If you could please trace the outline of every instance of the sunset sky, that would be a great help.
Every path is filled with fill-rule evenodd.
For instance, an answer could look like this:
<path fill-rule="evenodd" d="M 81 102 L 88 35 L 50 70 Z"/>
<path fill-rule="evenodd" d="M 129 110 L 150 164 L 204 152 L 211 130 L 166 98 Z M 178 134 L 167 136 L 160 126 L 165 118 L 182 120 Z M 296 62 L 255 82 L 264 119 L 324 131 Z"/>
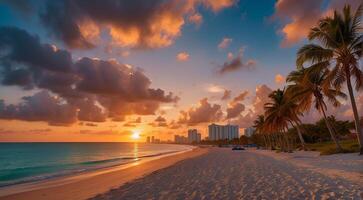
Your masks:
<path fill-rule="evenodd" d="M 262 113 L 268 95 L 273 89 L 284 87 L 286 75 L 295 68 L 295 56 L 298 48 L 307 43 L 306 34 L 319 18 L 331 14 L 333 9 L 342 8 L 345 3 L 350 3 L 355 10 L 360 0 L 265 0 L 261 1 L 245 0 L 118 0 L 87 0 L 66 0 L 62 1 L 44 0 L 0 0 L 0 141 L 130 141 L 132 132 L 141 132 L 140 141 L 144 141 L 146 136 L 153 135 L 164 140 L 173 138 L 174 134 L 186 134 L 187 128 L 197 128 L 205 138 L 208 123 L 237 124 L 242 128 L 250 127 L 257 115 Z M 330 110 L 330 114 L 338 114 L 338 118 L 351 119 L 350 106 L 343 102 L 343 106 Z M 311 122 L 320 118 L 316 111 L 312 111 L 303 118 Z M 359 109 L 363 111 L 363 96 L 356 95 Z"/>

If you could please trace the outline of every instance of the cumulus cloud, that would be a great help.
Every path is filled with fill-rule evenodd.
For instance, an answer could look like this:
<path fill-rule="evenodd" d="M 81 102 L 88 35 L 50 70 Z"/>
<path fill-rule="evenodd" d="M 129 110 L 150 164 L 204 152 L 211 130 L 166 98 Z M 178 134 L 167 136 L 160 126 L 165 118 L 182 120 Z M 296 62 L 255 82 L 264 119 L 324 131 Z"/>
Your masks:
<path fill-rule="evenodd" d="M 226 109 L 227 113 L 226 119 L 230 119 L 235 118 L 241 116 L 241 114 L 245 109 L 245 105 L 240 102 L 244 101 L 248 94 L 248 91 L 245 91 L 241 93 L 234 98 L 233 99 L 228 105 L 227 110 Z"/>
<path fill-rule="evenodd" d="M 217 12 L 224 8 L 226 8 L 234 5 L 237 1 L 233 0 L 217 0 L 219 1 L 213 0 L 202 0 L 202 1 L 206 6 L 211 8 L 214 12 Z"/>
<path fill-rule="evenodd" d="M 240 115 L 245 109 L 245 108 L 244 104 L 240 103 L 236 103 L 231 105 L 227 108 L 227 114 L 226 119 L 229 119 L 234 118 L 240 116 Z"/>
<path fill-rule="evenodd" d="M 183 61 L 181 62 L 189 60 L 189 54 L 186 52 L 182 52 L 178 53 L 176 57 L 178 61 Z"/>
<path fill-rule="evenodd" d="M 272 93 L 273 90 L 269 87 L 267 85 L 263 84 L 264 85 L 259 85 L 257 86 L 255 91 L 256 93 L 254 98 L 253 99 L 253 103 L 254 113 L 256 116 L 264 113 L 264 105 L 271 100 L 268 97 L 270 93 Z"/>
<path fill-rule="evenodd" d="M 252 108 L 244 112 L 248 112 L 247 113 L 243 115 L 241 114 L 234 118 L 231 122 L 232 123 L 238 124 L 239 126 L 244 128 L 252 126 L 254 121 L 258 115 L 260 115 L 264 113 L 264 106 L 268 101 L 269 103 L 269 99 L 268 95 L 272 92 L 272 89 L 268 87 L 269 86 L 263 84 L 256 87 L 256 93 L 251 102 Z M 236 99 L 241 99 L 241 101 L 245 100 L 246 97 L 248 93 L 244 92 L 243 92 L 237 97 L 241 97 Z"/>
<path fill-rule="evenodd" d="M 189 19 L 189 21 L 195 24 L 197 25 L 195 26 L 200 26 L 202 24 L 203 20 L 203 18 L 201 14 L 199 13 L 195 13 L 191 15 L 190 15 L 188 19 Z"/>
<path fill-rule="evenodd" d="M 231 38 L 223 38 L 221 42 L 218 44 L 218 48 L 221 49 L 225 49 L 226 48 L 231 44 L 232 40 Z"/>
<path fill-rule="evenodd" d="M 108 112 L 100 105 L 98 101 L 94 99 L 85 98 L 83 99 L 74 99 L 69 101 L 71 104 L 77 106 L 79 110 L 78 115 L 78 119 L 82 121 L 102 122 L 106 121 L 108 114 Z"/>
<path fill-rule="evenodd" d="M 233 99 L 231 103 L 233 104 L 234 103 L 240 102 L 245 100 L 245 99 L 249 93 L 248 91 L 244 91 L 241 93 Z"/>
<path fill-rule="evenodd" d="M 141 117 L 138 117 L 134 119 L 126 122 L 122 125 L 125 127 L 135 127 L 142 122 Z"/>
<path fill-rule="evenodd" d="M 225 89 L 222 97 L 221 98 L 222 101 L 227 100 L 231 98 L 231 95 L 232 91 L 230 90 Z"/>
<path fill-rule="evenodd" d="M 165 118 L 162 116 L 158 116 L 153 122 L 149 123 L 150 126 L 157 127 L 166 127 L 168 126 L 166 118 Z"/>
<path fill-rule="evenodd" d="M 77 108 L 73 106 L 68 104 L 64 104 L 59 98 L 52 96 L 46 91 L 42 91 L 37 93 L 32 96 L 23 97 L 22 102 L 16 105 L 11 104 L 7 106 L 4 101 L 0 99 L 0 118 L 3 119 L 13 120 L 16 119 L 30 121 L 44 121 L 49 123 L 49 125 L 69 125 L 75 123 L 77 120 Z"/>
<path fill-rule="evenodd" d="M 186 1 L 172 0 L 168 1 L 162 0 L 145 1 L 141 0 L 126 1 L 122 0 L 106 0 L 104 1 L 92 0 L 85 1 L 81 0 L 67 0 L 61 1 L 45 0 L 41 2 L 45 5 L 38 7 L 38 13 L 41 23 L 48 29 L 50 34 L 63 41 L 68 47 L 88 49 L 94 47 L 100 39 L 101 33 L 107 33 L 111 38 L 113 44 L 123 47 L 140 48 L 160 48 L 169 46 L 181 35 L 182 27 L 188 22 L 194 23 L 198 25 L 202 22 L 202 17 L 197 9 L 202 6 L 214 12 L 218 12 L 222 9 L 233 6 L 235 2 L 234 0 L 224 0 L 220 1 L 210 0 L 184 0 Z M 16 9 L 26 11 L 29 4 L 20 4 L 13 1 L 5 1 Z"/>
<path fill-rule="evenodd" d="M 284 38 L 282 42 L 282 47 L 287 47 L 292 45 L 304 39 L 307 35 L 311 27 L 315 25 L 320 18 L 327 15 L 330 15 L 334 9 L 341 9 L 345 4 L 349 4 L 353 6 L 353 8 L 357 8 L 361 1 L 357 0 L 331 0 L 326 8 L 323 7 L 324 1 L 322 0 L 308 0 L 304 1 L 294 0 L 278 0 L 275 5 L 275 12 L 272 18 L 282 20 L 283 24 L 282 28 L 279 30 L 282 34 Z"/>
<path fill-rule="evenodd" d="M 280 84 L 281 84 L 285 83 L 285 77 L 284 76 L 280 74 L 276 74 L 275 77 L 275 83 Z"/>
<path fill-rule="evenodd" d="M 38 37 L 31 35 L 24 31 L 17 28 L 5 27 L 0 27 L 0 48 L 4 50 L 0 55 L 0 80 L 2 85 L 15 85 L 27 89 L 37 88 L 49 91 L 53 94 L 59 95 L 57 97 L 62 104 L 57 108 L 54 102 L 50 105 L 50 109 L 75 108 L 78 120 L 86 121 L 103 122 L 108 118 L 112 118 L 117 121 L 123 120 L 124 116 L 133 114 L 146 115 L 154 114 L 158 110 L 160 103 L 170 103 L 175 102 L 179 99 L 171 93 L 167 93 L 161 89 L 150 88 L 151 80 L 145 75 L 141 69 L 137 68 L 111 60 L 103 60 L 84 57 L 76 61 L 72 61 L 71 55 L 68 51 L 59 49 L 53 45 L 45 44 L 41 44 Z M 48 121 L 52 124 L 56 124 L 50 115 L 48 120 L 44 117 L 35 118 L 33 119 Z M 61 121 L 65 121 L 63 124 L 74 122 L 74 116 L 69 113 L 69 121 L 65 120 L 60 117 Z M 11 117 L 26 120 L 33 120 L 28 117 L 22 117 L 19 112 Z M 17 109 L 25 107 L 27 101 L 20 105 L 14 105 Z M 8 115 L 3 115 L 3 118 L 12 118 Z M 46 99 L 47 96 L 43 93 L 42 98 Z M 53 95 L 49 94 L 49 99 L 53 99 Z M 8 109 L 13 106 L 8 105 L 4 107 Z M 44 103 L 52 103 L 50 100 Z M 39 94 L 35 97 L 39 98 Z"/>
<path fill-rule="evenodd" d="M 174 120 L 173 120 L 169 123 L 168 128 L 171 129 L 177 129 L 181 128 L 181 124 L 178 123 Z"/>
<path fill-rule="evenodd" d="M 221 110 L 221 106 L 217 104 L 213 104 L 213 105 L 209 103 L 207 98 L 203 98 L 205 99 L 200 100 L 199 105 L 195 107 L 192 107 L 185 111 L 181 111 L 180 114 L 178 122 L 179 124 L 196 125 L 201 123 L 214 122 L 218 121 L 222 118 L 223 114 Z"/>
<path fill-rule="evenodd" d="M 226 74 L 224 73 L 236 71 L 240 69 L 253 69 L 256 65 L 256 61 L 252 59 L 250 59 L 246 61 L 244 61 L 244 48 L 241 48 L 238 55 L 239 56 L 233 57 L 232 58 L 233 54 L 228 54 L 228 59 L 223 65 L 219 66 L 218 73 L 221 74 Z"/>

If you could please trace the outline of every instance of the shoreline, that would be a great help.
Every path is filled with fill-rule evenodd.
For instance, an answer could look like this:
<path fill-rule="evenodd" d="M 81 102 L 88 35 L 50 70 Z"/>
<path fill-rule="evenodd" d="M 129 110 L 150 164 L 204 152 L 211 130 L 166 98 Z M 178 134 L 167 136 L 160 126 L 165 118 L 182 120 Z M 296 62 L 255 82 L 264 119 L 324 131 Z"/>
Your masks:
<path fill-rule="evenodd" d="M 125 162 L 114 163 L 107 165 L 103 165 L 95 166 L 87 168 L 86 167 L 75 169 L 71 171 L 66 172 L 62 171 L 54 172 L 46 174 L 42 174 L 37 176 L 29 177 L 26 179 L 15 180 L 6 182 L 0 185 L 0 198 L 1 196 L 1 189 L 26 184 L 32 184 L 32 185 L 41 183 L 45 181 L 60 179 L 66 179 L 72 177 L 83 176 L 92 174 L 96 174 L 113 170 L 117 170 L 124 169 L 134 166 L 134 162 L 142 163 L 153 160 L 186 152 L 193 150 L 196 146 L 186 145 L 182 146 L 188 146 L 188 149 L 171 151 L 139 156 L 140 157 L 130 159 L 131 157 L 123 157 L 115 158 Z M 89 162 L 98 162 L 98 160 L 94 161 L 90 160 Z M 129 161 L 123 161 L 125 158 Z M 75 164 L 80 164 L 79 162 Z"/>
<path fill-rule="evenodd" d="M 0 188 L 0 199 L 55 199 L 83 199 L 90 198 L 98 194 L 106 192 L 113 188 L 121 186 L 125 183 L 144 176 L 158 170 L 172 165 L 182 160 L 198 156 L 207 152 L 208 150 L 204 148 L 192 148 L 194 149 L 174 153 L 142 161 L 138 161 L 131 163 L 128 165 L 123 165 L 95 170 L 87 172 L 37 182 L 27 183 Z"/>

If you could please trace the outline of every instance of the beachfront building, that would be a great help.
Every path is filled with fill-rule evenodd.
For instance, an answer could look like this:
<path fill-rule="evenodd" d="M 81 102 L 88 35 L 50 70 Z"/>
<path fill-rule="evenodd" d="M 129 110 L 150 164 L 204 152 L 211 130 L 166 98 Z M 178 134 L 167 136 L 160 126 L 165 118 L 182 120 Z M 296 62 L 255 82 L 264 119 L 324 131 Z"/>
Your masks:
<path fill-rule="evenodd" d="M 154 136 L 151 136 L 151 143 L 155 143 L 155 139 Z"/>
<path fill-rule="evenodd" d="M 174 142 L 178 144 L 184 144 L 188 143 L 188 138 L 184 136 L 178 135 L 174 135 Z"/>
<path fill-rule="evenodd" d="M 151 136 L 147 136 L 146 143 L 150 143 L 151 142 L 150 137 Z"/>
<path fill-rule="evenodd" d="M 197 129 L 189 129 L 188 132 L 188 143 L 199 142 L 201 141 L 201 135 L 202 134 L 198 133 Z"/>
<path fill-rule="evenodd" d="M 232 140 L 236 138 L 239 138 L 239 126 L 237 125 L 229 125 L 231 124 L 223 125 L 219 125 L 212 123 L 214 124 L 209 125 L 208 128 L 208 138 L 213 141 L 216 140 Z"/>
<path fill-rule="evenodd" d="M 255 128 L 251 127 L 247 127 L 249 128 L 245 128 L 244 131 L 244 136 L 250 137 L 254 134 L 255 130 Z"/>

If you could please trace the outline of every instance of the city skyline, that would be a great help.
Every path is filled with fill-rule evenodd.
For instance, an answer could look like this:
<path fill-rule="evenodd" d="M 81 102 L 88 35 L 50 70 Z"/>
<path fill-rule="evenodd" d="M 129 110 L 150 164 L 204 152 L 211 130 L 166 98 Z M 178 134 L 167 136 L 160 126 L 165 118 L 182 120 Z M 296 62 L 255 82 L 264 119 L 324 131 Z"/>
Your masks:
<path fill-rule="evenodd" d="M 207 125 L 213 123 L 238 125 L 241 132 L 252 125 L 257 115 L 262 114 L 264 105 L 268 100 L 268 94 L 278 88 L 283 88 L 287 74 L 295 68 L 296 51 L 307 41 L 307 31 L 323 16 L 330 15 L 333 9 L 340 9 L 348 2 L 355 10 L 360 0 L 302 1 L 298 6 L 294 0 L 270 0 L 262 2 L 238 0 L 216 0 L 156 1 L 150 4 L 139 0 L 129 4 L 94 1 L 85 4 L 78 0 L 70 4 L 45 0 L 1 1 L 0 9 L 0 141 L 38 141 L 42 142 L 53 141 L 63 142 L 142 141 L 152 135 L 162 140 L 174 140 L 174 135 L 185 133 L 190 129 L 197 129 L 203 138 L 209 135 Z M 341 107 L 328 109 L 328 114 L 344 120 L 352 120 L 352 112 L 348 101 L 343 100 Z M 314 122 L 321 118 L 319 112 L 313 109 L 302 117 L 303 122 Z M 358 110 L 363 113 L 363 95 L 356 93 Z M 103 8 L 99 13 L 93 8 Z"/>

